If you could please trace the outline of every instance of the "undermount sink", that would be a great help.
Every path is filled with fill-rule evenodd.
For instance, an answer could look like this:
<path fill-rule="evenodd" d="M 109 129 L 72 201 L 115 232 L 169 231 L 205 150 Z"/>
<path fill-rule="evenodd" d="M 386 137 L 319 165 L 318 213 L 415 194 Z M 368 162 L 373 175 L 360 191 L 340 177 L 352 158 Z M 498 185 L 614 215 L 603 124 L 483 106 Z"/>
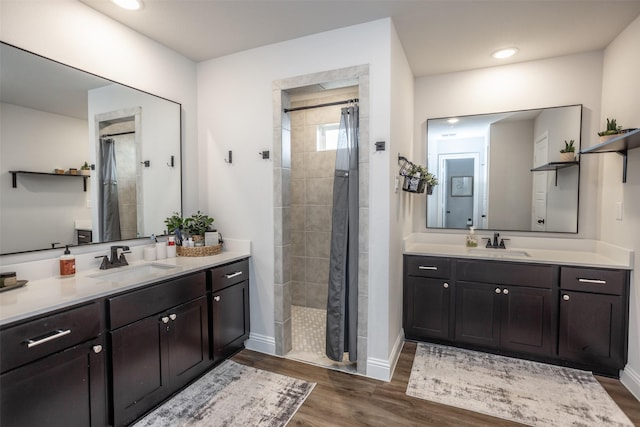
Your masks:
<path fill-rule="evenodd" d="M 124 282 L 132 282 L 155 278 L 177 268 L 178 266 L 154 263 L 155 264 L 147 264 L 136 266 L 131 266 L 119 267 L 115 270 L 97 273 L 89 276 L 89 277 L 117 283 Z"/>
<path fill-rule="evenodd" d="M 527 252 L 523 250 L 509 249 L 478 248 L 473 248 L 468 251 L 470 254 L 479 255 L 487 257 L 498 258 L 523 257 L 530 257 L 531 255 Z"/>

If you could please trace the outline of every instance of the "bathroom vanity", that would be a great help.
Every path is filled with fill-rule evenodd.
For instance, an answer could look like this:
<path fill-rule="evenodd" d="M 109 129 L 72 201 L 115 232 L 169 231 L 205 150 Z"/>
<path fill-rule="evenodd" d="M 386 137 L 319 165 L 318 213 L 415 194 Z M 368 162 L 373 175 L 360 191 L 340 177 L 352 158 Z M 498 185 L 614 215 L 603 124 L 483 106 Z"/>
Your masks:
<path fill-rule="evenodd" d="M 219 256 L 168 260 L 157 273 L 148 265 L 135 265 L 92 275 L 37 281 L 11 297 L 3 293 L 0 358 L 0 426 L 46 425 L 51 426 L 87 426 L 126 425 L 134 421 L 221 361 L 242 348 L 249 334 L 249 271 L 248 254 L 223 254 Z M 75 289 L 77 297 L 62 303 L 53 299 L 50 311 L 39 304 L 37 295 L 28 295 L 46 287 L 61 291 Z M 149 280 L 149 273 L 135 280 L 136 271 L 153 271 Z M 5 311 L 14 296 L 12 316 L 8 317 Z M 86 292 L 86 287 L 95 288 L 95 295 Z M 15 307 L 22 304 L 23 311 Z"/>
<path fill-rule="evenodd" d="M 589 370 L 616 378 L 627 362 L 627 349 L 630 273 L 630 267 L 616 266 L 617 263 L 597 254 L 574 254 L 563 258 L 554 250 L 547 259 L 530 255 L 510 257 L 508 252 L 500 253 L 500 249 L 478 254 L 468 250 L 442 246 L 438 252 L 435 245 L 426 250 L 404 250 L 404 330 L 407 339 L 434 342 Z"/>

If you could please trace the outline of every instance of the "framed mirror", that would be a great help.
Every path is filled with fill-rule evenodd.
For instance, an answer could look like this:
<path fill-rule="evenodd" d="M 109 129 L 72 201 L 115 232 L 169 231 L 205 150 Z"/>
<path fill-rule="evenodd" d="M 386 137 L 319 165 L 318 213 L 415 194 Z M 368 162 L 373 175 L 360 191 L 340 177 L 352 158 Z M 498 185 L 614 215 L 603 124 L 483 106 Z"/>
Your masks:
<path fill-rule="evenodd" d="M 579 158 L 582 112 L 582 105 L 567 106 L 467 116 L 427 119 L 427 169 L 437 176 L 440 183 L 427 198 L 427 228 L 465 229 L 472 226 L 478 229 L 572 233 L 578 233 Z M 561 156 L 569 144 L 575 155 Z"/>
<path fill-rule="evenodd" d="M 164 219 L 174 212 L 181 212 L 181 105 L 177 103 L 65 65 L 2 42 L 0 48 L 0 225 L 0 255 L 72 245 L 116 241 L 161 234 L 165 231 Z"/>

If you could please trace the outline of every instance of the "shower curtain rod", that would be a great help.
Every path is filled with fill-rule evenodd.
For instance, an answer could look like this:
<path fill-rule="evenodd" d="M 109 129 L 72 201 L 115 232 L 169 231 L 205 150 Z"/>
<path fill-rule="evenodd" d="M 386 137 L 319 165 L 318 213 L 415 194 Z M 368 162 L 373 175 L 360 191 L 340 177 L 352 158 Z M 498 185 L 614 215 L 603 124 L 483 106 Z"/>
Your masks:
<path fill-rule="evenodd" d="M 322 107 L 339 105 L 344 104 L 355 103 L 359 102 L 359 101 L 360 100 L 358 98 L 350 99 L 347 100 L 334 102 L 308 106 L 297 107 L 288 109 L 286 108 L 284 109 L 284 113 L 295 111 L 310 109 Z"/>
<path fill-rule="evenodd" d="M 130 134 L 135 134 L 135 131 L 127 131 L 129 132 L 125 132 L 109 134 L 101 135 L 100 138 L 105 138 L 115 136 L 125 135 Z"/>

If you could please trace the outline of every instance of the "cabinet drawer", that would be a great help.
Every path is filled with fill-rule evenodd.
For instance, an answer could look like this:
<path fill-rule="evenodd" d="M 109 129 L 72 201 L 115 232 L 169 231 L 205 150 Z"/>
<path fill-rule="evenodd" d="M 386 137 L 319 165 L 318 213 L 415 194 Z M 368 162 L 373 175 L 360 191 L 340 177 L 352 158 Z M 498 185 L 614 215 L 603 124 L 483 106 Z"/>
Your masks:
<path fill-rule="evenodd" d="M 109 326 L 112 330 L 162 311 L 177 305 L 197 298 L 206 294 L 206 278 L 204 272 L 194 274 L 175 279 L 137 291 L 135 291 L 108 299 Z"/>
<path fill-rule="evenodd" d="M 627 281 L 628 272 L 624 270 L 615 270 L 588 268 L 561 267 L 561 288 L 563 289 L 617 295 L 622 295 Z"/>
<path fill-rule="evenodd" d="M 32 361 L 98 336 L 102 328 L 102 315 L 99 302 L 87 305 L 33 320 L 18 326 L 9 328 L 0 332 L 0 372 L 4 372 Z"/>
<path fill-rule="evenodd" d="M 451 266 L 451 262 L 448 258 L 413 256 L 405 256 L 406 268 L 406 274 L 410 276 L 428 277 L 435 278 L 446 278 L 450 277 Z"/>
<path fill-rule="evenodd" d="M 557 267 L 544 265 L 522 264 L 507 262 L 477 261 L 457 261 L 457 276 L 458 280 L 471 281 L 485 283 L 507 285 L 516 285 L 543 288 L 551 288 L 555 280 Z"/>
<path fill-rule="evenodd" d="M 249 279 L 249 269 L 248 260 L 246 259 L 234 263 L 214 268 L 210 270 L 212 287 L 212 291 L 216 291 Z"/>

